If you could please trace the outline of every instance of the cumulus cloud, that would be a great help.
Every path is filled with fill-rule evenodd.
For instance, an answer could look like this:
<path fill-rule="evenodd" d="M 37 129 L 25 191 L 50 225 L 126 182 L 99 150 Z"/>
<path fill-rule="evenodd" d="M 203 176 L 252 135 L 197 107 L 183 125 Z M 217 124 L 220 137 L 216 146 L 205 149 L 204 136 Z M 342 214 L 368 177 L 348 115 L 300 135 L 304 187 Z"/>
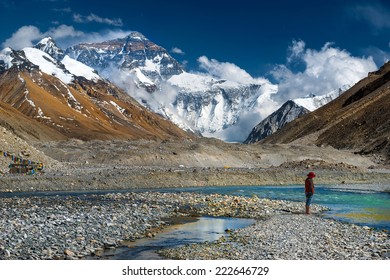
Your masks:
<path fill-rule="evenodd" d="M 14 49 L 20 49 L 25 47 L 29 47 L 35 44 L 39 40 L 45 37 L 50 36 L 57 40 L 69 38 L 74 38 L 81 37 L 85 36 L 85 33 L 80 31 L 75 30 L 72 26 L 62 25 L 52 28 L 45 32 L 41 32 L 37 27 L 29 25 L 31 26 L 24 26 L 18 29 L 12 36 L 2 43 L 2 47 L 10 47 Z"/>
<path fill-rule="evenodd" d="M 43 37 L 43 35 L 41 32 L 37 27 L 29 25 L 30 26 L 24 26 L 20 28 L 14 33 L 13 32 L 12 36 L 2 43 L 3 48 L 6 47 L 10 47 L 14 49 L 20 49 L 24 47 L 32 46 L 33 44 L 32 42 L 39 39 Z"/>
<path fill-rule="evenodd" d="M 83 42 L 91 43 L 105 41 L 128 36 L 131 31 L 128 31 L 119 29 L 115 30 L 109 29 L 103 30 L 99 32 L 93 32 L 87 33 L 77 30 L 73 26 L 65 25 L 61 25 L 53 27 L 46 31 L 42 31 L 36 26 L 28 25 L 30 26 L 24 26 L 20 28 L 9 38 L 2 43 L 2 47 L 10 47 L 14 49 L 20 49 L 32 46 L 44 37 L 51 36 L 57 43 L 60 47 L 65 48 Z"/>
<path fill-rule="evenodd" d="M 63 25 L 59 25 L 58 27 L 52 28 L 45 33 L 45 35 L 49 35 L 54 38 L 57 39 L 67 38 L 72 37 L 81 37 L 85 35 L 85 33 L 81 31 L 77 31 L 73 26 Z"/>
<path fill-rule="evenodd" d="M 183 55 L 186 53 L 184 51 L 179 48 L 175 47 L 174 46 L 171 50 L 171 53 L 180 54 L 178 55 Z"/>
<path fill-rule="evenodd" d="M 291 48 L 291 53 L 287 60 L 287 65 L 278 65 L 271 73 L 278 82 L 279 90 L 277 96 L 279 101 L 283 102 L 289 99 L 293 99 L 303 97 L 311 93 L 318 95 L 327 93 L 344 85 L 353 85 L 368 74 L 368 72 L 378 69 L 372 57 L 363 58 L 355 57 L 346 51 L 334 47 L 332 43 L 326 43 L 319 51 L 306 48 L 304 41 L 293 41 Z M 297 72 L 292 71 L 289 66 L 298 61 L 304 65 L 304 70 Z"/>
<path fill-rule="evenodd" d="M 73 20 L 78 23 L 86 23 L 95 22 L 109 25 L 114 26 L 123 26 L 123 22 L 121 18 L 109 19 L 111 18 L 104 18 L 92 13 L 91 14 L 86 16 L 79 14 L 75 14 L 77 13 L 73 14 Z"/>
<path fill-rule="evenodd" d="M 205 55 L 198 58 L 199 67 L 206 72 L 211 75 L 219 79 L 225 79 L 233 82 L 242 83 L 262 83 L 267 81 L 262 78 L 254 78 L 248 73 L 243 69 L 232 63 L 228 62 L 220 62 L 214 59 L 208 59 Z"/>

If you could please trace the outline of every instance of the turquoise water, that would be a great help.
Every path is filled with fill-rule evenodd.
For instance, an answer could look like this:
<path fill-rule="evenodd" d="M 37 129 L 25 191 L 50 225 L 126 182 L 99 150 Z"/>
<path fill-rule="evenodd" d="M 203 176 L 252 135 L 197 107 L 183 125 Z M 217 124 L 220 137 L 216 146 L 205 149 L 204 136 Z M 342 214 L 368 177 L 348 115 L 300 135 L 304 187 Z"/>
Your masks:
<path fill-rule="evenodd" d="M 384 192 L 360 190 L 358 185 L 355 189 L 335 188 L 331 186 L 321 185 L 316 185 L 316 193 L 313 198 L 313 203 L 326 206 L 331 209 L 323 214 L 327 217 L 343 221 L 367 226 L 378 229 L 384 229 L 390 231 L 390 192 Z M 138 192 L 145 191 L 172 192 L 198 192 L 206 194 L 216 193 L 230 195 L 234 195 L 249 196 L 256 195 L 261 198 L 278 199 L 297 201 L 305 201 L 303 190 L 303 186 L 244 186 L 214 187 L 210 186 L 208 187 L 180 188 L 162 189 L 149 189 L 121 190 L 115 191 L 111 190 L 99 191 L 61 192 L 15 193 L 0 193 L 0 197 L 9 197 L 16 196 L 20 197 L 29 196 L 51 196 L 56 195 L 61 196 L 69 195 L 78 196 L 92 194 L 102 194 L 112 192 L 125 192 L 134 191 Z"/>
<path fill-rule="evenodd" d="M 312 203 L 320 204 L 331 209 L 323 214 L 327 217 L 343 221 L 371 227 L 371 228 L 390 230 L 390 193 L 385 192 L 367 191 L 352 189 L 333 188 L 324 186 L 316 186 L 316 192 L 313 198 Z M 256 195 L 261 198 L 278 199 L 296 201 L 304 201 L 305 199 L 302 186 L 232 186 L 230 187 L 216 187 L 194 188 L 181 189 L 181 191 L 198 192 L 207 194 L 212 193 L 231 195 L 249 196 Z M 170 191 L 178 191 L 173 189 Z"/>

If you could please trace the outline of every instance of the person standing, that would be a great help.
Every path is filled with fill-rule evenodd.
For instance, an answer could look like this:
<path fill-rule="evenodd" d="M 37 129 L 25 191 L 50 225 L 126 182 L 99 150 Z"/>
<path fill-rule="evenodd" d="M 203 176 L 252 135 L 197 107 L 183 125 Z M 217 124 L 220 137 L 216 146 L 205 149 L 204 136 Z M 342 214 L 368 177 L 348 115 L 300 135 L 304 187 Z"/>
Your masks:
<path fill-rule="evenodd" d="M 312 198 L 314 194 L 314 189 L 315 189 L 313 180 L 316 176 L 314 172 L 309 172 L 309 174 L 307 174 L 307 177 L 305 181 L 305 187 L 306 205 L 306 210 L 305 212 L 306 214 L 310 214 L 310 206 Z"/>

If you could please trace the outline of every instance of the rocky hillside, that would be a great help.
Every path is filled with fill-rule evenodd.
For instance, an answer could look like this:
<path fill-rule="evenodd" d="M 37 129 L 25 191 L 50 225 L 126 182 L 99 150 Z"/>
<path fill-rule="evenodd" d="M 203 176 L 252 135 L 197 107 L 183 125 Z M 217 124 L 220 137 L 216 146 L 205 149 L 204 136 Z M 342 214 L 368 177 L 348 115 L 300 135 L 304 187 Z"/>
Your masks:
<path fill-rule="evenodd" d="M 315 111 L 304 116 L 288 124 L 278 132 L 263 140 L 262 143 L 288 143 L 292 142 L 321 145 L 330 145 L 339 149 L 351 149 L 358 153 L 365 154 L 376 155 L 376 159 L 389 163 L 390 157 L 390 63 L 387 63 L 377 71 L 370 74 L 347 91 L 331 102 Z"/>
<path fill-rule="evenodd" d="M 251 144 L 259 141 L 267 137 L 275 132 L 288 123 L 292 121 L 300 116 L 310 112 L 310 111 L 291 100 L 290 100 L 285 103 L 276 111 L 259 123 L 251 132 L 248 137 L 244 142 L 246 144 Z"/>
<path fill-rule="evenodd" d="M 192 137 L 172 123 L 153 113 L 143 107 L 126 93 L 100 76 L 91 68 L 66 56 L 60 55 L 61 61 L 49 55 L 48 52 L 57 57 L 58 51 L 49 40 L 42 40 L 36 48 L 26 48 L 20 51 L 16 51 L 8 48 L 0 52 L 0 124 L 4 127 L 10 129 L 17 135 L 27 140 L 55 140 L 75 138 L 86 140 L 95 139 L 179 139 Z M 47 53 L 39 49 L 44 49 Z"/>
<path fill-rule="evenodd" d="M 283 104 L 280 108 L 264 119 L 260 123 L 254 127 L 244 143 L 249 144 L 257 142 L 267 137 L 283 127 L 286 124 L 301 116 L 302 115 L 315 110 L 326 104 L 339 96 L 348 89 L 351 87 L 348 85 L 344 85 L 344 86 L 323 95 L 318 96 L 311 94 L 309 96 L 292 100 L 289 100 Z"/>

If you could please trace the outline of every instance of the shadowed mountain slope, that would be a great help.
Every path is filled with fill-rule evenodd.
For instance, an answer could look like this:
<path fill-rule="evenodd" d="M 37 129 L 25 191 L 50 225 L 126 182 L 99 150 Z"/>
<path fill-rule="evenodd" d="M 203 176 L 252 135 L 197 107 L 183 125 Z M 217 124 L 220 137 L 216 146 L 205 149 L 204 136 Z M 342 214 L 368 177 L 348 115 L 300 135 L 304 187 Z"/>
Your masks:
<path fill-rule="evenodd" d="M 339 149 L 350 149 L 362 154 L 374 154 L 384 156 L 388 162 L 390 157 L 390 63 L 387 63 L 377 71 L 371 73 L 339 97 L 322 107 L 289 123 L 279 131 L 263 140 L 262 143 L 289 143 L 294 141 L 298 143 L 321 145 L 330 145 Z"/>

